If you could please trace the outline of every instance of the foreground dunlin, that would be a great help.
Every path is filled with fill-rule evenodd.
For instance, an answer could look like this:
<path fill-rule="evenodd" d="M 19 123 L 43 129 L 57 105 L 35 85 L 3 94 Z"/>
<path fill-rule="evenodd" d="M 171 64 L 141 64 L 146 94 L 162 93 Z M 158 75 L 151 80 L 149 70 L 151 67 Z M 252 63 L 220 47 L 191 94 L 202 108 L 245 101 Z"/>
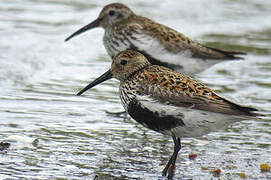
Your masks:
<path fill-rule="evenodd" d="M 238 59 L 242 58 L 234 55 L 241 54 L 246 54 L 241 52 L 229 51 L 209 47 L 193 41 L 184 35 L 164 25 L 155 22 L 145 17 L 139 16 L 126 6 L 119 3 L 113 3 L 104 7 L 100 13 L 97 19 L 77 31 L 67 38 L 65 41 L 67 41 L 73 37 L 93 28 L 102 27 L 105 31 L 103 42 L 108 54 L 113 58 L 118 52 L 130 49 L 141 52 L 146 57 L 147 57 L 151 64 L 164 66 L 183 73 L 190 74 L 198 73 L 217 63 L 227 60 Z"/>
<path fill-rule="evenodd" d="M 129 50 L 118 53 L 114 58 L 111 67 L 111 69 L 95 80 L 78 93 L 79 96 L 87 90 L 113 77 L 121 81 L 119 89 L 121 101 L 125 109 L 131 117 L 144 126 L 164 134 L 172 136 L 174 144 L 174 152 L 163 171 L 164 176 L 168 175 L 169 180 L 173 177 L 174 171 L 175 162 L 181 146 L 180 138 L 187 137 L 198 137 L 220 129 L 232 123 L 243 120 L 250 119 L 256 119 L 260 114 L 255 113 L 256 109 L 237 104 L 220 96 L 204 85 L 183 74 L 175 72 L 167 68 L 156 65 L 151 65 L 143 55 L 135 51 Z"/>

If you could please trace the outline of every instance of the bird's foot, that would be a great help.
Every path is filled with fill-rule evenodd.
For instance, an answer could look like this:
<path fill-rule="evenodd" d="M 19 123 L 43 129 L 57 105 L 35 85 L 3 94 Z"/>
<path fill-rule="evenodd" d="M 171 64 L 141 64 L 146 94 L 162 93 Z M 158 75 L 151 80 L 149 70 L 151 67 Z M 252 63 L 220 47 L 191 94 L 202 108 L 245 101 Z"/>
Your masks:
<path fill-rule="evenodd" d="M 168 165 L 163 169 L 162 174 L 164 176 L 169 175 L 167 177 L 168 179 L 172 179 L 175 173 L 176 166 L 171 164 L 169 165 Z"/>

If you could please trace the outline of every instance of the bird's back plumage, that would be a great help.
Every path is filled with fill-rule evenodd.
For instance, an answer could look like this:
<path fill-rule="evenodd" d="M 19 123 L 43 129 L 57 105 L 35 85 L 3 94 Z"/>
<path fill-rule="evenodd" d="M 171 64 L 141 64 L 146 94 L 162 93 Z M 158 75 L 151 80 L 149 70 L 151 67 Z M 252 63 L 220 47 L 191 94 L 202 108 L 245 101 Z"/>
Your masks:
<path fill-rule="evenodd" d="M 254 116 L 258 115 L 251 111 L 256 111 L 256 109 L 239 105 L 228 100 L 218 95 L 212 90 L 203 84 L 187 76 L 180 73 L 174 72 L 167 68 L 155 65 L 153 65 L 145 68 L 133 75 L 130 80 L 126 82 L 132 86 L 137 90 L 135 92 L 140 95 L 148 95 L 154 98 L 162 103 L 166 103 L 177 106 L 207 111 L 232 115 L 250 116 Z"/>
<path fill-rule="evenodd" d="M 157 40 L 158 40 L 165 49 L 174 54 L 182 52 L 180 51 L 190 50 L 192 54 L 192 57 L 198 58 L 209 59 L 240 59 L 242 58 L 234 55 L 241 55 L 246 54 L 242 52 L 232 51 L 221 50 L 216 48 L 209 47 L 196 42 L 187 37 L 183 34 L 171 28 L 164 25 L 158 23 L 145 17 L 135 15 L 116 25 L 115 28 L 116 33 L 122 31 L 127 33 L 127 35 L 131 35 L 134 33 L 142 33 L 148 35 Z"/>

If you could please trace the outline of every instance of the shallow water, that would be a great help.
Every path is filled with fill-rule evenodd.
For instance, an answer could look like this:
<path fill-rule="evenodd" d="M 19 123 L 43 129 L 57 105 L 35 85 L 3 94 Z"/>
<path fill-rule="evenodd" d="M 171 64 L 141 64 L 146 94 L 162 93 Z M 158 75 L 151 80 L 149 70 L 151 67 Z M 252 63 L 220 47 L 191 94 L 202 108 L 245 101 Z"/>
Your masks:
<path fill-rule="evenodd" d="M 111 61 L 107 55 L 102 43 L 103 29 L 95 29 L 64 43 L 65 38 L 73 32 L 96 18 L 102 7 L 113 1 L 61 0 L 6 0 L 0 2 L 0 89 L 0 140 L 12 143 L 10 148 L 0 153 L 0 179 L 93 179 L 97 174 L 100 179 L 162 179 L 161 172 L 172 151 L 172 143 L 170 138 L 145 128 L 125 116 L 118 117 L 107 114 L 106 111 L 117 112 L 123 110 L 118 97 L 118 84 L 116 80 L 108 81 L 79 97 L 75 96 L 76 92 L 90 81 L 99 76 L 109 68 Z M 259 164 L 266 163 L 271 164 L 271 118 L 270 114 L 271 102 L 271 2 L 251 0 L 241 1 L 226 0 L 222 1 L 210 0 L 183 0 L 181 4 L 177 0 L 164 2 L 152 0 L 147 2 L 141 1 L 121 1 L 137 12 L 179 30 L 193 39 L 213 46 L 249 52 L 244 61 L 220 63 L 196 77 L 223 95 L 240 103 L 261 109 L 268 116 L 262 120 L 252 121 L 244 121 L 198 139 L 183 139 L 183 147 L 177 161 L 176 178 L 210 179 L 215 178 L 210 169 L 220 168 L 222 171 L 220 177 L 224 179 L 239 179 L 239 172 L 244 172 L 249 179 L 271 179 L 271 173 L 261 173 Z M 195 153 L 199 156 L 194 160 L 189 160 L 188 154 Z M 37 143 L 32 143 L 35 139 L 39 139 Z"/>

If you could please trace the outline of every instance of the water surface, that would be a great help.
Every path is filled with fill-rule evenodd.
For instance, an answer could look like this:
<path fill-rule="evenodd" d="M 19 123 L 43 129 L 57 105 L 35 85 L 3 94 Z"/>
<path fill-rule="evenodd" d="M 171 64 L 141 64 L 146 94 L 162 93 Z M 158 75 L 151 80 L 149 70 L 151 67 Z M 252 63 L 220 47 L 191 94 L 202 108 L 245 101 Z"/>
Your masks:
<path fill-rule="evenodd" d="M 95 19 L 103 6 L 113 1 L 61 0 L 6 0 L 0 2 L 0 87 L 0 140 L 10 142 L 10 148 L 0 153 L 0 179 L 91 179 L 98 175 L 100 179 L 162 179 L 161 172 L 173 150 L 170 138 L 147 129 L 125 116 L 118 117 L 107 114 L 106 111 L 118 112 L 123 110 L 118 97 L 118 81 L 111 80 L 100 85 L 80 97 L 75 96 L 76 92 L 90 81 L 102 74 L 110 67 L 111 61 L 107 55 L 102 43 L 103 29 L 95 29 L 64 43 L 65 38 L 79 28 Z M 208 0 L 159 1 L 155 0 L 147 1 L 121 1 L 137 12 L 179 30 L 193 39 L 217 47 L 249 52 L 244 61 L 220 63 L 196 77 L 221 94 L 237 102 L 258 108 L 269 115 L 261 121 L 244 121 L 198 139 L 183 139 L 183 148 L 180 152 L 177 162 L 176 178 L 211 179 L 215 177 L 209 170 L 218 168 L 222 170 L 220 178 L 227 179 L 239 179 L 238 173 L 244 172 L 249 179 L 271 179 L 271 173 L 262 173 L 259 168 L 262 163 L 271 164 L 271 124 L 270 120 L 271 98 L 271 2 L 251 0 L 242 1 L 222 0 L 224 1 Z M 195 153 L 199 156 L 194 160 L 188 160 L 189 153 Z M 31 144 L 34 139 L 38 139 L 38 143 Z"/>

